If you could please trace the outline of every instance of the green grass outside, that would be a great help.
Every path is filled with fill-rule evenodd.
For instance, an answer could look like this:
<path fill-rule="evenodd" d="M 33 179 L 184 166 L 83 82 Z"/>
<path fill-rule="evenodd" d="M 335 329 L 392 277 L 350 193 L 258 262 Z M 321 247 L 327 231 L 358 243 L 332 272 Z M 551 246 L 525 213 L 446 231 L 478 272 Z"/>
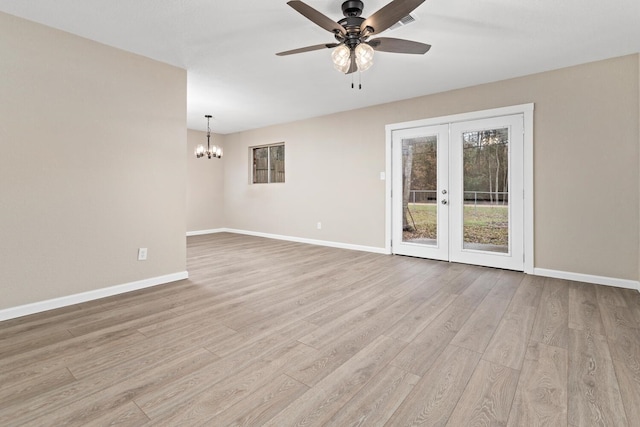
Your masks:
<path fill-rule="evenodd" d="M 464 241 L 470 243 L 476 243 L 508 246 L 508 206 L 464 205 Z M 435 239 L 437 234 L 436 225 L 436 204 L 410 204 L 408 206 L 410 214 L 407 218 L 410 230 L 404 230 L 403 237 L 405 241 L 421 238 Z"/>

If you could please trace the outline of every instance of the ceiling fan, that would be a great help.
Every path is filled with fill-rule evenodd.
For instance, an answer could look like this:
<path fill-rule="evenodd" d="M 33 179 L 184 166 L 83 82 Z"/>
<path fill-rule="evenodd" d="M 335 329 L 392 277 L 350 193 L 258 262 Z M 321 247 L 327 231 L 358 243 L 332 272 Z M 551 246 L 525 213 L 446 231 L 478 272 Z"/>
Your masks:
<path fill-rule="evenodd" d="M 299 0 L 293 0 L 286 3 L 291 7 L 323 29 L 333 33 L 337 43 L 328 43 L 315 45 L 277 53 L 278 56 L 283 56 L 328 48 L 333 49 L 332 56 L 335 68 L 344 73 L 348 74 L 358 71 L 364 71 L 372 65 L 374 51 L 411 54 L 424 54 L 432 47 L 427 44 L 408 40 L 384 37 L 369 38 L 384 31 L 398 22 L 426 0 L 393 0 L 366 19 L 361 17 L 364 5 L 361 0 L 347 0 L 342 5 L 342 13 L 346 17 L 336 22 Z"/>

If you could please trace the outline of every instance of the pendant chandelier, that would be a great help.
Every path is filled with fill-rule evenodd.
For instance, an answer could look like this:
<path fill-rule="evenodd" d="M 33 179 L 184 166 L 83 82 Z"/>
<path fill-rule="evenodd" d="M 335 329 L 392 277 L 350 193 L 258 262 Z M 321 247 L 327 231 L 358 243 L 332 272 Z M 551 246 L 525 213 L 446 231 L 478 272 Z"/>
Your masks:
<path fill-rule="evenodd" d="M 208 159 L 215 158 L 221 158 L 223 154 L 222 148 L 214 145 L 212 147 L 210 144 L 211 133 L 210 124 L 211 115 L 205 115 L 205 118 L 207 118 L 207 146 L 206 151 L 202 144 L 198 145 L 195 150 L 195 154 L 196 158 L 200 158 L 206 155 Z"/>

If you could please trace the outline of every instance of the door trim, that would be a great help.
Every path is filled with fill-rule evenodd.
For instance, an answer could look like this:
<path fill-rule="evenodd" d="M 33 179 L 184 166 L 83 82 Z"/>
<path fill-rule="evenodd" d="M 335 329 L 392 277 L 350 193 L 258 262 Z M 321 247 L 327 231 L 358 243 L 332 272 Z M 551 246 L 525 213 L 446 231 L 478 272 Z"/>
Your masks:
<path fill-rule="evenodd" d="M 385 145 L 385 174 L 386 178 L 385 193 L 385 253 L 391 254 L 392 222 L 391 184 L 392 170 L 391 153 L 392 132 L 396 130 L 453 123 L 509 115 L 522 114 L 524 119 L 524 153 L 524 272 L 528 274 L 534 274 L 534 202 L 533 193 L 534 189 L 533 178 L 533 123 L 534 103 L 524 104 L 451 115 L 385 125 L 386 140 Z"/>

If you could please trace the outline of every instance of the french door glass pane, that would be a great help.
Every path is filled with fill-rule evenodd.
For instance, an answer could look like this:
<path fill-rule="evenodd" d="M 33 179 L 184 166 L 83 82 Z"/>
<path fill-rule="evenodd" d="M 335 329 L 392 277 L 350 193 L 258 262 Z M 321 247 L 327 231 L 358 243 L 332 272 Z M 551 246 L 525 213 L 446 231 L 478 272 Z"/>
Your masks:
<path fill-rule="evenodd" d="M 463 185 L 464 189 L 463 228 L 463 249 L 476 250 L 503 253 L 509 253 L 509 127 L 493 129 L 463 132 Z"/>
<path fill-rule="evenodd" d="M 403 242 L 408 242 L 429 245 L 437 245 L 437 240 L 437 135 L 423 137 L 402 139 L 403 191 Z"/>

